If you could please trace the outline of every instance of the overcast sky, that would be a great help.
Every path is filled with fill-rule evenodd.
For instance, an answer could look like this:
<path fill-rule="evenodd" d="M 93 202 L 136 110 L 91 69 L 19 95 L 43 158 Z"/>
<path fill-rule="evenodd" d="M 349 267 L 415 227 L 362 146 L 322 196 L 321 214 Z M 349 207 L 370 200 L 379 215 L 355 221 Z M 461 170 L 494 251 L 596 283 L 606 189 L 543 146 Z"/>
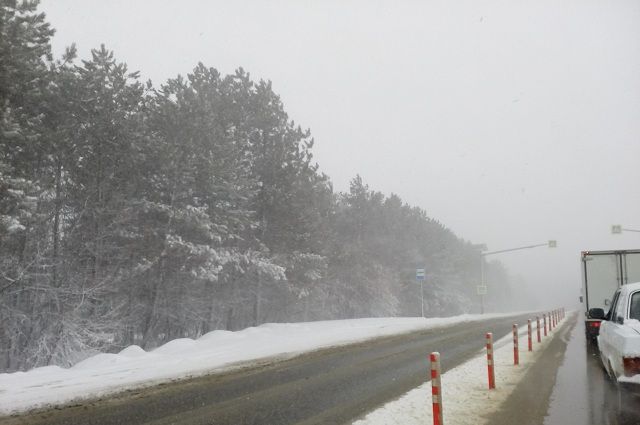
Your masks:
<path fill-rule="evenodd" d="M 256 79 L 270 79 L 291 118 L 312 132 L 316 140 L 314 156 L 337 190 L 348 190 L 349 180 L 359 173 L 372 189 L 399 195 L 406 202 L 421 207 L 461 237 L 496 250 L 558 240 L 558 249 L 539 248 L 494 256 L 545 294 L 556 293 L 550 304 L 573 303 L 580 293 L 579 251 L 598 249 L 640 248 L 640 233 L 609 234 L 612 223 L 640 230 L 640 2 L 636 0 L 354 1 L 272 1 L 44 0 L 41 8 L 57 31 L 53 41 L 56 54 L 75 41 L 83 58 L 103 42 L 117 57 L 157 85 L 170 77 L 190 72 L 199 61 L 226 74 L 241 66 Z"/>

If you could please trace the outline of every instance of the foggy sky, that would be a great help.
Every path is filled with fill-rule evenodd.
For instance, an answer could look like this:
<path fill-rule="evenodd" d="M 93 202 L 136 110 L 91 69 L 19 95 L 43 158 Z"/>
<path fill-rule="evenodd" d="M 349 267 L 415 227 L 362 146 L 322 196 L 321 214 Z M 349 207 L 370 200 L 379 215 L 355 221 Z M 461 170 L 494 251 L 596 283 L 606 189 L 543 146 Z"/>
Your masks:
<path fill-rule="evenodd" d="M 103 42 L 119 59 L 158 85 L 168 78 L 190 72 L 199 61 L 226 74 L 241 66 L 255 78 L 271 79 L 291 118 L 315 135 L 314 155 L 322 170 L 330 176 L 336 190 L 347 190 L 349 180 L 359 173 L 372 189 L 399 195 L 407 203 L 421 207 L 461 237 L 497 250 L 558 240 L 558 249 L 540 248 L 494 256 L 545 294 L 555 293 L 553 300 L 539 301 L 539 305 L 575 304 L 580 291 L 579 251 L 598 249 L 640 248 L 640 233 L 609 234 L 612 223 L 640 230 L 640 2 L 635 0 L 443 1 L 240 1 L 44 0 L 41 8 L 57 31 L 52 43 L 56 54 L 75 41 L 83 58 Z"/>

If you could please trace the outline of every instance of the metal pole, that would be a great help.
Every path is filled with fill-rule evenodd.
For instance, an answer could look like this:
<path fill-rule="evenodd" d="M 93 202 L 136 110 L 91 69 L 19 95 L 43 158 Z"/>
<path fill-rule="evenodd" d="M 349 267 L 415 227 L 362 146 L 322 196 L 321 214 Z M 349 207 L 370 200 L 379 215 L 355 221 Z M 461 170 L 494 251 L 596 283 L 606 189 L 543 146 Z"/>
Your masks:
<path fill-rule="evenodd" d="M 484 252 L 480 254 L 483 256 L 491 255 L 495 254 L 509 252 L 521 250 L 528 249 L 545 246 L 548 246 L 548 243 L 542 243 L 544 244 L 539 244 L 520 247 L 488 252 Z"/>
<path fill-rule="evenodd" d="M 481 255 L 481 259 L 480 257 L 481 263 L 481 286 L 484 286 L 484 282 L 485 278 L 484 277 L 484 256 Z M 480 294 L 480 314 L 484 314 L 483 295 Z"/>
<path fill-rule="evenodd" d="M 421 288 L 421 311 L 423 319 L 425 317 L 424 312 L 424 302 L 423 289 L 423 285 L 424 281 L 422 281 L 420 282 Z"/>

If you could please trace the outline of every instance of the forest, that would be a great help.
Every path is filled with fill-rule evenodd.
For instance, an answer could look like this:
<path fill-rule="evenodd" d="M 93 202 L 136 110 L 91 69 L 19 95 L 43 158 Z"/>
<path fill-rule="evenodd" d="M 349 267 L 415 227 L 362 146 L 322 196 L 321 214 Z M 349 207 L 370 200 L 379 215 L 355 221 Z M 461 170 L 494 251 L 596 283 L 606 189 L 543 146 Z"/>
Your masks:
<path fill-rule="evenodd" d="M 50 364 L 68 366 L 98 351 L 116 352 L 134 343 L 148 350 L 177 337 L 195 338 L 215 329 L 236 330 L 269 322 L 289 322 L 382 316 L 420 316 L 420 286 L 415 281 L 415 267 L 425 267 L 424 301 L 427 317 L 479 312 L 480 248 L 461 238 L 422 209 L 370 188 L 360 176 L 354 176 L 347 192 L 335 192 L 330 180 L 314 161 L 312 133 L 291 120 L 270 81 L 256 81 L 242 68 L 227 76 L 201 63 L 185 74 L 158 84 L 144 81 L 105 46 L 98 46 L 82 61 L 72 44 L 60 58 L 53 57 L 51 42 L 54 31 L 35 1 L 0 0 L 0 371 L 17 371 Z M 499 262 L 491 262 L 485 270 L 492 294 L 486 309 L 495 311 L 511 297 L 508 273 Z"/>

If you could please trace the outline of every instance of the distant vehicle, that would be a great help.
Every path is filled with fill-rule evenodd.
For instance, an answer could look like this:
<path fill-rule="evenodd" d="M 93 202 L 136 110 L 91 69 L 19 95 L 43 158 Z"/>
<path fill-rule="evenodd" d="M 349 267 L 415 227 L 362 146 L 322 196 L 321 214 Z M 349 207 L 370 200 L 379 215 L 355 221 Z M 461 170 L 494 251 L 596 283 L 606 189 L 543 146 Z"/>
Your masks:
<path fill-rule="evenodd" d="M 602 321 L 605 317 L 605 311 L 610 310 L 611 300 L 610 296 L 619 288 L 631 282 L 640 281 L 640 249 L 636 250 L 594 251 L 585 251 L 581 252 L 582 272 L 582 295 L 579 300 L 585 304 L 585 331 L 589 341 L 596 341 Z"/>
<path fill-rule="evenodd" d="M 598 345 L 601 360 L 605 369 L 613 380 L 622 385 L 633 384 L 633 388 L 640 389 L 640 282 L 625 285 L 615 291 L 612 300 L 611 307 L 600 327 L 598 339 Z"/>

